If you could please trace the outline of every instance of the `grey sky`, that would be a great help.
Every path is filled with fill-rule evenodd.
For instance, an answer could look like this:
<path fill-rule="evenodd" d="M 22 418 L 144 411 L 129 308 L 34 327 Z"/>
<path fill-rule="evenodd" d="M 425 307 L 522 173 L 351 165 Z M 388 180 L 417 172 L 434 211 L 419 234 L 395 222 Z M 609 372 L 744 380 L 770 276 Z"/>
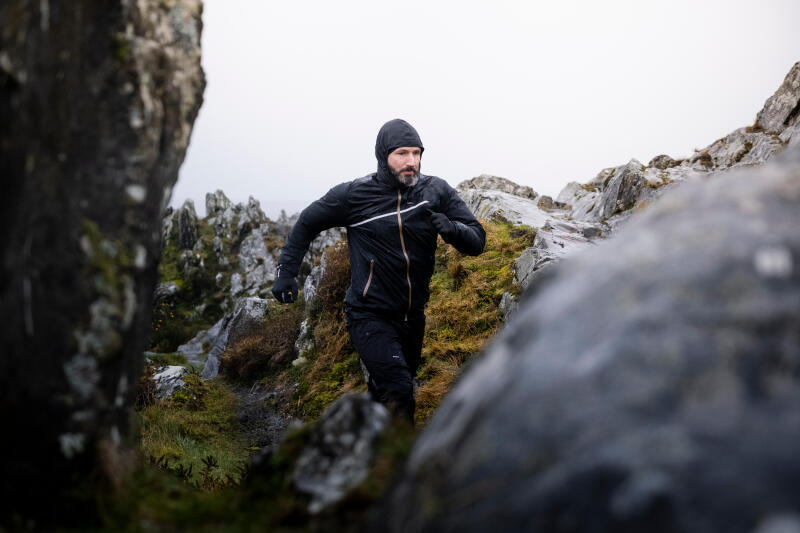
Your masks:
<path fill-rule="evenodd" d="M 682 158 L 740 126 L 752 124 L 758 111 L 800 56 L 800 2 L 794 0 L 553 1 L 323 1 L 205 0 L 202 60 L 208 80 L 205 98 L 171 203 L 177 206 L 190 197 L 203 215 L 205 193 L 220 188 L 235 202 L 255 196 L 268 216 L 299 211 L 334 185 L 375 171 L 374 140 L 380 125 L 393 118 L 404 118 L 416 127 L 426 147 L 421 171 L 442 177 L 452 185 L 483 173 L 502 176 L 554 197 L 568 181 L 588 182 L 602 168 L 622 164 L 635 157 L 644 163 L 659 152 Z"/>

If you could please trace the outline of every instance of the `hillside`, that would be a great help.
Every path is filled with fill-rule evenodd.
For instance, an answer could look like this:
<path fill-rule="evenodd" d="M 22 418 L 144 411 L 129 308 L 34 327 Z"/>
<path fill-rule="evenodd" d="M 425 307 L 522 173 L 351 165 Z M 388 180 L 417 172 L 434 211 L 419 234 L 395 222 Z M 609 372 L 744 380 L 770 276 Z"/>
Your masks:
<path fill-rule="evenodd" d="M 657 156 L 646 165 L 636 161 L 604 170 L 586 184 L 570 183 L 555 200 L 502 178 L 483 176 L 461 183 L 459 192 L 488 231 L 487 250 L 478 258 L 463 257 L 440 241 L 436 262 L 418 389 L 417 429 L 395 427 L 379 439 L 380 430 L 365 439 L 368 444 L 377 442 L 377 452 L 360 459 L 368 469 L 335 490 L 325 484 L 325 467 L 317 465 L 311 482 L 306 482 L 277 447 L 289 425 L 307 424 L 280 449 L 291 448 L 296 459 L 302 441 L 314 449 L 314 432 L 326 427 L 324 419 L 313 429 L 323 412 L 346 394 L 365 391 L 361 370 L 344 328 L 341 301 L 349 279 L 346 249 L 339 232 L 330 232 L 314 242 L 302 272 L 303 300 L 292 306 L 277 306 L 267 296 L 278 252 L 292 220 L 268 221 L 252 197 L 247 206 L 231 204 L 220 191 L 207 196 L 207 218 L 198 221 L 190 202 L 165 218 L 164 251 L 154 316 L 152 350 L 175 354 L 149 354 L 154 361 L 181 361 L 207 379 L 207 386 L 232 390 L 238 397 L 239 430 L 233 430 L 230 439 L 243 439 L 254 453 L 255 464 L 282 481 L 278 493 L 288 508 L 260 518 L 264 524 L 287 526 L 285 513 L 300 521 L 298 527 L 354 527 L 353 502 L 363 505 L 378 497 L 407 453 L 417 431 L 426 424 L 467 363 L 479 357 L 484 345 L 515 312 L 520 292 L 528 299 L 546 287 L 551 269 L 565 257 L 592 249 L 645 213 L 663 195 L 685 183 L 724 178 L 726 173 L 759 165 L 796 142 L 799 64 L 793 68 L 783 86 L 767 101 L 754 126 L 741 128 L 685 159 Z M 177 445 L 167 458 L 173 462 L 166 470 L 201 468 L 188 450 Z M 246 455 L 238 451 L 238 468 L 219 467 L 234 482 Z M 328 428 L 323 440 L 342 436 L 336 428 Z M 174 399 L 147 409 L 174 409 Z M 260 483 L 248 478 L 244 495 Z M 312 514 L 302 517 L 308 497 Z"/>

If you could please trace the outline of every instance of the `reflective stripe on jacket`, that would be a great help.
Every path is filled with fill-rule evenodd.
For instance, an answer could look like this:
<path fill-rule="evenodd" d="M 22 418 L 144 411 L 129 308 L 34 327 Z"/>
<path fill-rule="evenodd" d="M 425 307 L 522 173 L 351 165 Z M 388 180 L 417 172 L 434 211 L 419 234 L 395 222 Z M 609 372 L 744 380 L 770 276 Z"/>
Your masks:
<path fill-rule="evenodd" d="M 455 234 L 447 241 L 461 252 L 470 255 L 479 255 L 485 246 L 485 231 L 453 188 L 439 177 L 420 175 L 418 183 L 409 189 L 399 186 L 394 179 L 376 173 L 338 185 L 302 211 L 283 248 L 278 261 L 283 272 L 296 277 L 303 257 L 311 241 L 320 232 L 332 227 L 347 227 L 351 271 L 351 283 L 345 298 L 347 307 L 375 312 L 402 319 L 422 313 L 429 297 L 429 283 L 434 267 L 437 233 L 430 221 L 430 210 L 445 214 L 456 226 Z"/>

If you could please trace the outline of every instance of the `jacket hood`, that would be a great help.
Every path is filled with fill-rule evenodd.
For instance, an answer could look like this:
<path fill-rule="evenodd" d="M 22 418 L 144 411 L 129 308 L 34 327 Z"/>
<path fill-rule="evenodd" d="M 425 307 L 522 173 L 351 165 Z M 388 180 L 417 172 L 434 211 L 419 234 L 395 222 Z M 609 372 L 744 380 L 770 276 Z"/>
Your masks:
<path fill-rule="evenodd" d="M 393 119 L 382 126 L 377 136 L 375 148 L 375 154 L 378 164 L 378 178 L 386 183 L 389 183 L 396 186 L 399 184 L 389 169 L 387 159 L 389 154 L 397 148 L 406 146 L 415 147 L 420 147 L 424 153 L 424 147 L 417 131 L 407 122 L 401 119 Z"/>

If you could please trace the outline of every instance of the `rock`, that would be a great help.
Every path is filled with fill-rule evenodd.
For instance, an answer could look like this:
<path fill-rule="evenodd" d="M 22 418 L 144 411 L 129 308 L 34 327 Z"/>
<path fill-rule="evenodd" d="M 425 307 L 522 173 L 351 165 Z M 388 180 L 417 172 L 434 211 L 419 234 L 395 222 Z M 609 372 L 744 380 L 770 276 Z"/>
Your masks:
<path fill-rule="evenodd" d="M 222 318 L 209 329 L 200 331 L 191 339 L 178 347 L 176 351 L 187 358 L 187 362 L 192 365 L 204 364 L 207 358 L 207 353 L 211 348 L 222 330 L 224 317 Z"/>
<path fill-rule="evenodd" d="M 246 295 L 257 295 L 274 281 L 276 268 L 274 260 L 266 249 L 264 232 L 269 230 L 265 225 L 253 230 L 241 243 L 239 255 L 239 267 L 243 274 L 244 282 L 242 289 Z"/>
<path fill-rule="evenodd" d="M 679 164 L 680 163 L 667 155 L 661 154 L 651 159 L 647 166 L 663 170 L 670 168 Z"/>
<path fill-rule="evenodd" d="M 179 257 L 179 268 L 185 277 L 190 279 L 200 274 L 199 271 L 205 268 L 204 262 L 201 255 L 191 250 L 183 250 Z"/>
<path fill-rule="evenodd" d="M 748 132 L 748 128 L 741 128 L 715 142 L 704 150 L 713 163 L 715 167 L 727 169 L 736 165 L 749 165 L 760 164 L 782 149 L 783 145 L 780 140 L 771 135 L 758 132 Z"/>
<path fill-rule="evenodd" d="M 181 208 L 177 211 L 178 225 L 178 230 L 179 248 L 186 250 L 192 250 L 198 239 L 198 222 L 193 200 L 186 200 Z"/>
<path fill-rule="evenodd" d="M 185 386 L 183 378 L 187 373 L 187 369 L 182 366 L 167 366 L 159 368 L 152 378 L 155 383 L 156 389 L 155 393 L 157 398 L 163 399 L 171 397 L 173 393 Z"/>
<path fill-rule="evenodd" d="M 515 282 L 519 284 L 523 291 L 528 288 L 544 267 L 592 245 L 591 237 L 586 236 L 600 234 L 600 229 L 591 225 L 583 225 L 577 222 L 553 219 L 538 229 L 532 246 L 524 251 L 514 264 Z"/>
<path fill-rule="evenodd" d="M 290 425 L 299 421 L 288 413 L 287 409 L 291 403 L 291 397 L 297 386 L 274 389 L 268 387 L 262 383 L 256 383 L 246 389 L 235 391 L 240 398 L 240 402 L 237 415 L 242 431 L 251 444 L 261 449 L 257 455 L 262 456 L 277 449 Z M 258 462 L 258 457 L 255 457 L 253 463 Z"/>
<path fill-rule="evenodd" d="M 222 267 L 226 267 L 230 266 L 230 262 L 228 258 L 228 254 L 226 248 L 222 239 L 217 235 L 215 235 L 212 242 L 212 250 L 215 255 L 218 265 Z"/>
<path fill-rule="evenodd" d="M 498 307 L 504 322 L 505 320 L 507 322 L 511 315 L 516 311 L 518 307 L 518 303 L 512 294 L 508 292 L 504 292 L 501 297 L 501 301 Z"/>
<path fill-rule="evenodd" d="M 301 324 L 297 340 L 295 342 L 295 350 L 297 354 L 297 358 L 296 361 L 301 359 L 305 360 L 304 356 L 314 348 L 314 338 L 312 333 L 309 329 L 309 319 L 305 318 Z"/>
<path fill-rule="evenodd" d="M 232 206 L 231 202 L 222 190 L 217 189 L 214 193 L 206 193 L 206 217 L 215 217 L 229 210 Z"/>
<path fill-rule="evenodd" d="M 175 217 L 173 208 L 171 206 L 166 208 L 165 212 L 162 218 L 162 245 L 165 246 L 169 244 Z"/>
<path fill-rule="evenodd" d="M 643 165 L 633 158 L 627 165 L 620 167 L 607 184 L 601 198 L 599 208 L 594 220 L 602 220 L 607 219 L 619 213 L 632 208 L 636 203 L 642 190 L 647 183 L 643 173 Z"/>
<path fill-rule="evenodd" d="M 311 243 L 304 260 L 307 269 L 306 272 L 310 271 L 313 267 L 316 261 L 324 256 L 324 252 L 328 247 L 332 246 L 344 238 L 345 234 L 340 228 L 331 228 L 320 233 Z"/>
<path fill-rule="evenodd" d="M 293 483 L 297 490 L 311 496 L 308 511 L 317 514 L 326 507 L 338 501 L 350 490 L 365 480 L 374 454 L 374 445 L 377 438 L 387 426 L 390 417 L 385 407 L 371 400 L 368 393 L 356 395 L 352 394 L 343 396 L 326 409 L 311 432 L 308 443 L 298 458 L 292 478 Z"/>
<path fill-rule="evenodd" d="M 551 217 L 539 208 L 536 201 L 498 190 L 488 189 L 467 189 L 459 192 L 459 196 L 463 199 L 475 216 L 480 219 L 489 219 L 495 216 L 499 216 L 515 224 L 524 224 L 533 227 L 543 226 Z"/>
<path fill-rule="evenodd" d="M 796 62 L 790 70 L 779 89 L 766 101 L 764 106 L 757 116 L 756 124 L 768 132 L 782 133 L 787 127 L 796 127 L 800 122 L 800 62 Z"/>
<path fill-rule="evenodd" d="M 240 273 L 236 272 L 231 275 L 231 286 L 230 293 L 233 298 L 237 296 L 244 291 L 244 286 L 242 276 Z"/>
<path fill-rule="evenodd" d="M 173 282 L 167 282 L 165 283 L 161 283 L 157 285 L 153 295 L 153 302 L 155 306 L 161 303 L 172 301 L 179 292 L 180 290 L 178 285 Z"/>
<path fill-rule="evenodd" d="M 219 358 L 225 350 L 250 332 L 255 327 L 261 324 L 271 303 L 270 301 L 255 297 L 238 299 L 232 312 L 225 315 L 219 322 L 219 334 L 214 341 L 210 349 L 201 376 L 204 380 L 216 377 L 219 371 Z"/>
<path fill-rule="evenodd" d="M 457 187 L 458 192 L 463 192 L 471 189 L 484 190 L 498 190 L 516 196 L 532 200 L 536 199 L 538 195 L 531 187 L 519 185 L 510 180 L 500 177 L 483 174 L 475 178 L 461 182 Z"/>
<path fill-rule="evenodd" d="M 306 278 L 303 287 L 303 295 L 306 306 L 309 307 L 316 297 L 318 287 L 323 277 L 325 271 L 326 261 L 325 254 L 323 253 L 320 260 L 320 264 L 314 267 Z"/>
<path fill-rule="evenodd" d="M 767 517 L 761 521 L 753 533 L 800 533 L 800 515 L 796 513 L 776 513 Z"/>
<path fill-rule="evenodd" d="M 447 396 L 418 439 L 403 474 L 370 529 L 397 531 L 619 531 L 746 532 L 775 523 L 763 520 L 797 509 L 796 487 L 800 485 L 800 417 L 796 408 L 800 399 L 800 169 L 799 149 L 778 156 L 761 168 L 747 168 L 676 187 L 600 245 L 559 263 L 547 284 L 541 286 Z"/>
<path fill-rule="evenodd" d="M 205 81 L 200 62 L 201 2 L 196 0 L 125 2 L 2 0 L 0 7 L 0 162 L 4 207 L 0 215 L 3 238 L 0 298 L 3 320 L 0 366 L 0 417 L 6 437 L 0 445 L 0 500 L 11 513 L 0 513 L 0 530 L 16 515 L 17 526 L 37 530 L 61 530 L 53 524 L 79 516 L 91 522 L 94 496 L 85 491 L 94 486 L 103 490 L 119 482 L 121 444 L 127 435 L 131 407 L 149 332 L 163 217 L 201 104 Z M 75 487 L 85 487 L 77 498 Z"/>
<path fill-rule="evenodd" d="M 244 235 L 263 224 L 267 219 L 260 207 L 260 202 L 251 196 L 249 196 L 247 206 L 241 206 L 241 213 L 237 225 L 237 230 L 240 235 Z"/>
<path fill-rule="evenodd" d="M 554 205 L 553 200 L 550 196 L 543 195 L 538 199 L 537 205 L 540 209 L 548 211 L 553 209 Z"/>
<path fill-rule="evenodd" d="M 222 190 L 218 190 L 213 193 L 206 193 L 206 212 L 208 224 L 211 224 L 215 231 L 215 235 L 223 239 L 231 239 L 234 215 L 234 210 L 230 200 L 229 200 Z"/>

